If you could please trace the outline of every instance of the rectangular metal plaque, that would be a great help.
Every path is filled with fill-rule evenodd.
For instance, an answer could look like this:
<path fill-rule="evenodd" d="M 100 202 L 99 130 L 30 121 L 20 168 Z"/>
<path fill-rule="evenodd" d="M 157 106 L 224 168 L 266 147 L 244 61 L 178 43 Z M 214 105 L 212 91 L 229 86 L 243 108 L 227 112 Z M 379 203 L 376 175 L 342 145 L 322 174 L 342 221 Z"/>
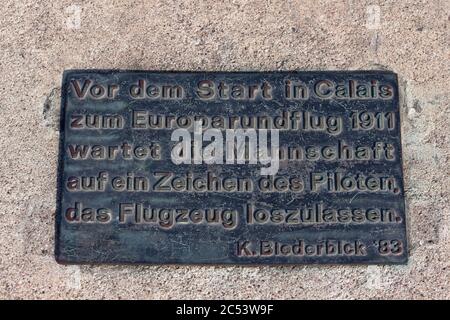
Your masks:
<path fill-rule="evenodd" d="M 61 139 L 56 224 L 56 260 L 62 263 L 250 264 L 398 264 L 407 262 L 407 251 L 397 75 L 382 71 L 327 72 L 272 72 L 250 73 L 109 71 L 105 70 L 71 70 L 64 73 L 62 87 Z"/>

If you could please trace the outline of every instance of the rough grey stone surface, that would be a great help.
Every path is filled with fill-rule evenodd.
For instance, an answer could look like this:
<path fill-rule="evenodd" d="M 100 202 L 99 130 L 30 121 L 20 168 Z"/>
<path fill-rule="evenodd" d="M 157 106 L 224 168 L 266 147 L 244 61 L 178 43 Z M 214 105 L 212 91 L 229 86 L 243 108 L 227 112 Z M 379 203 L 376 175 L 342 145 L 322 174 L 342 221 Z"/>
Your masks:
<path fill-rule="evenodd" d="M 450 298 L 450 209 L 448 204 L 450 189 L 449 43 L 449 2 L 444 0 L 332 1 L 319 0 L 209 1 L 69 1 L 4 0 L 0 16 L 0 186 L 0 298 L 115 298 L 196 298 L 276 298 L 280 299 L 329 298 Z M 56 173 L 58 141 L 59 89 L 62 71 L 70 68 L 122 68 L 126 69 L 235 71 L 262 70 L 322 70 L 389 69 L 399 74 L 402 90 L 402 134 L 410 250 L 410 262 L 404 266 L 203 267 L 197 266 L 63 266 L 56 263 L 53 256 Z"/>

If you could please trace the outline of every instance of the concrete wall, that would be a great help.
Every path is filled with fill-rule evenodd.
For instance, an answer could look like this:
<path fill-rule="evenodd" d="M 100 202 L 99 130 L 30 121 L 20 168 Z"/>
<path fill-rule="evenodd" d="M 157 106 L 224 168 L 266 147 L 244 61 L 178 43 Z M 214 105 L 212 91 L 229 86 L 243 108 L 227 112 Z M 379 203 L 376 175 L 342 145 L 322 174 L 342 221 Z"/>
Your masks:
<path fill-rule="evenodd" d="M 0 241 L 0 298 L 280 298 L 450 298 L 449 127 L 449 2 L 445 0 L 418 1 L 414 0 L 362 1 L 287 0 L 229 1 L 96 1 L 67 1 L 3 0 L 0 13 Z M 63 266 L 56 263 L 53 256 L 56 172 L 58 141 L 59 89 L 62 71 L 69 68 L 111 68 L 173 70 L 313 70 L 390 69 L 400 74 L 402 92 L 402 131 L 410 249 L 410 262 L 404 266 L 202 267 L 192 266 Z"/>

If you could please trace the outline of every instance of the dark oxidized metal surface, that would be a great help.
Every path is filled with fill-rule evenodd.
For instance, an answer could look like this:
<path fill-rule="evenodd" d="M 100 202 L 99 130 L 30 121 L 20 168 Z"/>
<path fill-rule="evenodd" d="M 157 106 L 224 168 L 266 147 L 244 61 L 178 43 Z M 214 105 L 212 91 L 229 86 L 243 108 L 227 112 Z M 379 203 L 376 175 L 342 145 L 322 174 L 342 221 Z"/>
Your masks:
<path fill-rule="evenodd" d="M 395 264 L 407 262 L 407 249 L 397 78 L 395 74 L 382 71 L 320 72 L 209 73 L 76 70 L 65 72 L 63 76 L 58 204 L 56 223 L 56 259 L 62 263 L 160 263 L 203 264 L 307 264 L 312 263 Z M 195 155 L 206 156 L 207 145 L 217 147 L 231 141 L 226 133 L 238 134 L 237 128 L 258 139 L 258 147 L 263 145 L 262 135 L 266 133 L 271 149 L 279 140 L 279 153 L 268 148 L 274 162 L 261 163 L 261 150 L 256 151 L 256 163 L 205 163 L 206 157 L 189 163 L 175 164 L 173 156 L 185 156 L 185 163 Z M 194 131 L 195 120 L 202 121 L 203 131 Z M 182 139 L 191 146 L 179 153 Z M 263 174 L 264 167 L 273 169 Z"/>

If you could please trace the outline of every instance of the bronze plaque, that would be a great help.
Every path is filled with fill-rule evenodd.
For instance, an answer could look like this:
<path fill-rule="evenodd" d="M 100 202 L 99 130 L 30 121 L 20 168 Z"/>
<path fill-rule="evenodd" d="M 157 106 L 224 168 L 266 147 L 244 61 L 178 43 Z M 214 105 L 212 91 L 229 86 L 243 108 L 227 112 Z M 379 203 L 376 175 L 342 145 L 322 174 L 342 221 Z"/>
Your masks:
<path fill-rule="evenodd" d="M 328 72 L 166 72 L 91 70 L 68 70 L 63 75 L 58 203 L 56 223 L 56 260 L 63 263 L 235 264 L 398 264 L 407 262 L 407 251 L 397 75 L 383 71 Z"/>

